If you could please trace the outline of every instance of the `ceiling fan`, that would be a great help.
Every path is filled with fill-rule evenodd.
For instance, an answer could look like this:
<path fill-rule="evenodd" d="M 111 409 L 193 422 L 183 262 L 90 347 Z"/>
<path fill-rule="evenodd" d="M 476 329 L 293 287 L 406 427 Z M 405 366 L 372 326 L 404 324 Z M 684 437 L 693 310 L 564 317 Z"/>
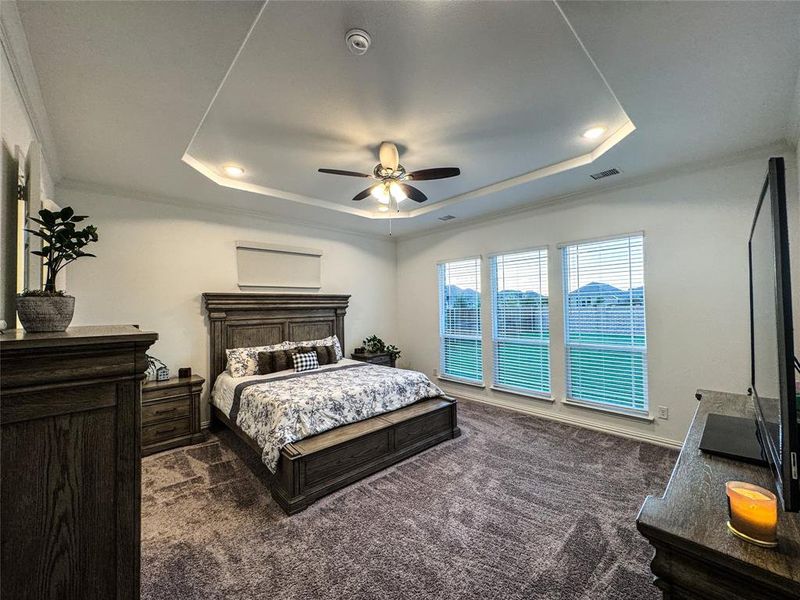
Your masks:
<path fill-rule="evenodd" d="M 423 192 L 408 183 L 410 181 L 420 181 L 441 179 L 453 177 L 460 175 L 460 169 L 456 167 L 445 167 L 425 169 L 408 173 L 399 162 L 399 153 L 395 144 L 391 142 L 382 142 L 379 151 L 379 157 L 380 163 L 375 166 L 371 174 L 343 170 L 320 168 L 318 172 L 331 174 L 376 179 L 377 183 L 362 191 L 353 197 L 353 201 L 360 201 L 371 195 L 383 204 L 389 204 L 393 198 L 397 203 L 407 198 L 419 203 L 426 201 L 427 197 Z"/>

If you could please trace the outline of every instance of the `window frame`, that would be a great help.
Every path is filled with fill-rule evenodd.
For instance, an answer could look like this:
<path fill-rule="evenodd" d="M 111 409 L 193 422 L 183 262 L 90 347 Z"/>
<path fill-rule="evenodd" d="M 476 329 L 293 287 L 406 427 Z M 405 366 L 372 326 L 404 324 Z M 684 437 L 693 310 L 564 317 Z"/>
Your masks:
<path fill-rule="evenodd" d="M 564 352 L 564 378 L 565 388 L 563 402 L 569 405 L 585 407 L 605 412 L 638 418 L 652 421 L 651 414 L 648 371 L 649 367 L 647 336 L 647 299 L 645 234 L 644 230 L 559 243 L 557 247 L 560 251 L 562 288 L 563 334 Z M 611 345 L 595 344 L 581 342 L 569 342 L 569 260 L 567 256 L 567 248 L 580 245 L 642 237 L 642 274 L 644 325 L 644 346 Z M 570 349 L 575 347 L 601 351 L 605 350 L 644 355 L 642 372 L 645 408 L 640 409 L 601 401 L 576 398 L 571 395 L 571 386 Z M 627 268 L 631 269 L 630 259 Z"/>
<path fill-rule="evenodd" d="M 491 388 L 498 391 L 542 400 L 553 401 L 552 379 L 552 340 L 550 324 L 550 313 L 549 277 L 550 247 L 546 245 L 496 252 L 488 254 L 489 264 L 491 325 L 492 365 L 492 381 Z M 511 338 L 500 339 L 498 330 L 497 281 L 497 258 L 504 256 L 545 251 L 545 258 L 544 262 L 546 275 L 545 279 L 548 291 L 547 313 L 548 323 L 547 337 L 546 341 L 536 341 Z M 547 380 L 550 393 L 537 391 L 498 382 L 499 371 L 498 366 L 498 342 L 516 343 L 547 348 L 548 358 Z"/>
<path fill-rule="evenodd" d="M 485 363 L 483 354 L 483 325 L 482 321 L 483 305 L 483 281 L 483 255 L 472 255 L 464 257 L 437 261 L 436 266 L 438 313 L 439 359 L 437 378 L 441 380 L 479 387 L 485 387 Z M 443 307 L 441 268 L 449 264 L 470 261 L 477 261 L 477 280 L 479 299 L 477 325 L 478 323 L 478 331 L 477 336 L 445 334 L 444 327 L 445 315 Z M 480 380 L 475 380 L 445 373 L 445 339 L 459 339 L 477 341 L 480 357 Z"/>

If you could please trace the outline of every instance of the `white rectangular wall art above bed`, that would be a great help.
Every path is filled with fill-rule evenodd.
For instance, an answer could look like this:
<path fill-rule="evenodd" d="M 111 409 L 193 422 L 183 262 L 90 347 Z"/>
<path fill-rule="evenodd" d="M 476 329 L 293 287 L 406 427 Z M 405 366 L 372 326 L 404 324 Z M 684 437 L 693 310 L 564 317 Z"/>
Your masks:
<path fill-rule="evenodd" d="M 240 289 L 259 288 L 286 288 L 317 289 L 321 288 L 321 263 L 322 251 L 317 249 L 278 245 L 246 241 L 236 241 L 236 252 L 238 284 Z"/>

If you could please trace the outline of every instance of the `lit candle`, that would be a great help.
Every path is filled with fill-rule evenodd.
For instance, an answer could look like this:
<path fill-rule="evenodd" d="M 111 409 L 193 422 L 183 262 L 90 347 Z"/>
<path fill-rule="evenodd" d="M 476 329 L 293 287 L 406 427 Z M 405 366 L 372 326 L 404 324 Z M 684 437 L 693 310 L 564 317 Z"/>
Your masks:
<path fill-rule="evenodd" d="M 772 492 L 755 485 L 737 481 L 728 481 L 726 485 L 730 519 L 727 527 L 736 535 L 750 542 L 761 546 L 770 547 L 777 547 L 777 498 Z"/>

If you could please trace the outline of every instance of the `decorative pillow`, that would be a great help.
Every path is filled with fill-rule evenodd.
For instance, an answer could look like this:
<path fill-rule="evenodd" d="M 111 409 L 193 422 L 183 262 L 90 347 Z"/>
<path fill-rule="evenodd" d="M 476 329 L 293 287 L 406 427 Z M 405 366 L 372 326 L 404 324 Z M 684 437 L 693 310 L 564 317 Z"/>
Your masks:
<path fill-rule="evenodd" d="M 318 361 L 316 352 L 297 352 L 292 355 L 295 373 L 296 372 L 308 371 L 318 369 L 320 366 Z"/>
<path fill-rule="evenodd" d="M 339 359 L 336 354 L 335 345 L 326 345 L 324 346 L 320 346 L 317 348 L 323 348 L 326 352 L 328 364 L 336 364 Z"/>
<path fill-rule="evenodd" d="M 331 362 L 337 362 L 343 358 L 341 346 L 336 335 L 333 335 L 323 339 L 297 342 L 294 345 L 311 346 L 322 346 L 333 345 L 335 353 L 336 360 Z"/>
<path fill-rule="evenodd" d="M 293 349 L 287 350 L 276 350 L 268 352 L 258 352 L 258 374 L 263 375 L 293 368 L 291 356 L 297 350 Z"/>
<path fill-rule="evenodd" d="M 259 373 L 258 358 L 258 352 L 269 352 L 284 349 L 293 348 L 298 345 L 293 342 L 282 342 L 278 344 L 267 346 L 252 347 L 231 349 L 226 350 L 227 362 L 227 369 L 231 376 L 236 377 L 241 377 L 255 375 Z"/>
<path fill-rule="evenodd" d="M 324 346 L 315 346 L 311 349 L 316 352 L 318 362 L 320 366 L 323 366 L 329 364 L 328 354 L 327 353 Z"/>

